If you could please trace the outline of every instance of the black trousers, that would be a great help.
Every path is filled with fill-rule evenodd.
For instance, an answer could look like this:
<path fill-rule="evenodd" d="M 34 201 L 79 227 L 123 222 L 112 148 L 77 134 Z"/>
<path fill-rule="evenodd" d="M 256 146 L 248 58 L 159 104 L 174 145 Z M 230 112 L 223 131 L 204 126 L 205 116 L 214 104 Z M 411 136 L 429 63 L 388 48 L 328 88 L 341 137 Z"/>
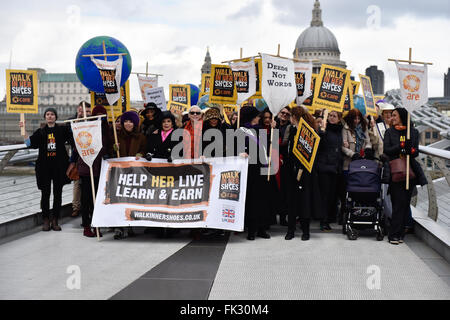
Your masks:
<path fill-rule="evenodd" d="M 300 190 L 297 184 L 291 182 L 288 186 L 287 192 L 288 214 L 288 233 L 295 233 L 296 227 L 296 222 L 298 215 L 300 218 L 300 223 L 301 229 L 303 234 L 310 234 L 310 218 L 305 218 L 301 216 L 302 204 L 299 200 L 300 196 Z"/>
<path fill-rule="evenodd" d="M 83 227 L 90 227 L 91 225 L 92 217 L 94 208 L 92 190 L 91 184 L 91 180 L 90 176 L 80 176 L 81 182 L 81 201 L 82 223 Z M 97 193 L 98 187 L 99 177 L 94 177 L 95 194 Z"/>
<path fill-rule="evenodd" d="M 245 211 L 245 223 L 248 229 L 248 233 L 253 235 L 257 232 L 266 231 L 270 224 L 270 206 L 268 196 L 269 198 L 269 184 L 267 181 L 267 176 L 260 175 L 259 169 L 255 170 L 249 166 L 249 176 L 248 176 Z"/>
<path fill-rule="evenodd" d="M 319 182 L 321 201 L 321 209 L 323 213 L 324 218 L 322 219 L 322 223 L 335 222 L 336 218 L 337 208 L 337 189 L 338 175 L 335 173 L 319 173 Z"/>
<path fill-rule="evenodd" d="M 63 185 L 59 181 L 59 179 L 55 179 L 55 176 L 51 175 L 47 182 L 41 189 L 41 208 L 44 218 L 50 218 L 50 204 L 51 186 L 53 181 L 53 217 L 59 220 L 61 208 L 62 202 L 62 193 Z"/>
<path fill-rule="evenodd" d="M 389 187 L 389 191 L 391 196 L 392 206 L 392 216 L 390 228 L 388 237 L 391 239 L 397 238 L 398 239 L 402 239 L 405 234 L 405 228 L 410 212 L 410 203 L 412 195 L 413 183 L 410 183 L 410 187 L 409 190 L 406 190 L 405 182 L 391 182 Z"/>

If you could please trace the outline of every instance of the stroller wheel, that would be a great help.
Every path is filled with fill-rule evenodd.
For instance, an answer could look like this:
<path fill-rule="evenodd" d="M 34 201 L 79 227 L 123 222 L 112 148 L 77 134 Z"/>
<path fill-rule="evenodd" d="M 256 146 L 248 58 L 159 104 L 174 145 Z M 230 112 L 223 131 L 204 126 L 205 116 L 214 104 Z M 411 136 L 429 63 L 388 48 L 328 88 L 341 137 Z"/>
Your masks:
<path fill-rule="evenodd" d="M 357 240 L 358 236 L 358 235 L 355 231 L 349 230 L 347 232 L 347 236 L 349 240 Z"/>
<path fill-rule="evenodd" d="M 384 235 L 381 233 L 382 234 L 378 233 L 377 232 L 376 240 L 379 241 L 383 241 L 384 239 Z"/>

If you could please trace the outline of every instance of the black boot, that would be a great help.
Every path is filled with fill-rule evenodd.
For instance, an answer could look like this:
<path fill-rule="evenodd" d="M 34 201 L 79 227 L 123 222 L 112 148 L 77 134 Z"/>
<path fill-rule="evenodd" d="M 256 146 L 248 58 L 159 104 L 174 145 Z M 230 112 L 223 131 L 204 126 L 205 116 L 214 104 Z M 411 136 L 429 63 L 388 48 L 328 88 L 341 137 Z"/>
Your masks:
<path fill-rule="evenodd" d="M 295 235 L 294 231 L 288 231 L 285 237 L 285 240 L 292 240 L 295 236 Z"/>

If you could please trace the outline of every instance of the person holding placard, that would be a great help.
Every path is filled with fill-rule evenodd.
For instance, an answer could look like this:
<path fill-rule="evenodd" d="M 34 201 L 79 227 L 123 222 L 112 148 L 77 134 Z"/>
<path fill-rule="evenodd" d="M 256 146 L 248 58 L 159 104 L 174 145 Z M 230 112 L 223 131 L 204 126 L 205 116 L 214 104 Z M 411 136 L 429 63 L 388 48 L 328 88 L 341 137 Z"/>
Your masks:
<path fill-rule="evenodd" d="M 43 217 L 43 231 L 50 231 L 50 229 L 57 231 L 62 231 L 57 221 L 59 220 L 62 201 L 62 190 L 64 185 L 71 182 L 65 174 L 69 165 L 69 158 L 65 147 L 65 143 L 69 143 L 73 146 L 73 138 L 69 127 L 56 124 L 57 116 L 57 111 L 53 108 L 47 108 L 44 113 L 44 118 L 46 122 L 45 127 L 38 129 L 29 138 L 26 132 L 24 136 L 25 144 L 30 148 L 35 149 L 39 149 L 38 157 L 35 169 L 38 189 L 41 190 L 41 206 Z M 52 183 L 53 185 L 53 207 L 52 218 L 50 222 L 50 197 Z M 25 127 L 25 123 L 20 122 L 19 127 Z"/>
<path fill-rule="evenodd" d="M 266 239 L 270 239 L 271 235 L 266 232 L 270 224 L 267 182 L 267 176 L 261 174 L 261 168 L 268 165 L 262 161 L 258 155 L 263 154 L 267 154 L 267 148 L 260 139 L 259 132 L 262 128 L 260 125 L 261 113 L 254 107 L 246 106 L 241 109 L 240 125 L 245 131 L 238 129 L 238 132 L 246 132 L 245 153 L 240 155 L 250 156 L 249 161 L 246 199 L 245 208 L 245 223 L 248 230 L 247 239 L 251 241 L 258 237 Z M 255 154 L 250 154 L 251 147 L 250 144 L 254 144 Z M 261 148 L 265 149 L 260 151 Z M 245 129 L 253 130 L 250 131 Z"/>
<path fill-rule="evenodd" d="M 94 208 L 93 201 L 93 196 L 90 172 L 90 168 L 79 155 L 76 149 L 74 149 L 74 156 L 72 160 L 76 163 L 81 182 L 81 202 L 82 224 L 84 228 L 83 235 L 87 237 L 96 237 L 96 233 L 91 228 L 91 221 Z M 102 159 L 109 157 L 109 153 L 112 148 L 112 138 L 110 135 L 110 131 L 106 117 L 103 117 L 101 121 L 102 131 L 102 148 L 95 159 L 92 165 L 92 169 L 94 180 L 94 190 L 95 194 L 97 191 L 100 173 Z M 97 105 L 92 111 L 92 116 L 107 115 L 106 109 L 102 105 Z"/>
<path fill-rule="evenodd" d="M 305 108 L 298 106 L 291 109 L 291 122 L 293 127 L 289 130 L 290 134 L 288 145 L 288 157 L 286 165 L 289 171 L 287 184 L 288 222 L 288 230 L 284 240 L 290 240 L 294 238 L 296 227 L 296 219 L 299 215 L 302 234 L 302 240 L 306 241 L 310 239 L 310 223 L 311 219 L 323 219 L 323 213 L 318 206 L 321 201 L 317 172 L 314 165 L 311 174 L 299 160 L 294 153 L 295 137 L 297 133 L 299 124 L 301 117 L 305 120 L 307 124 L 317 132 L 318 129 L 314 119 Z"/>
<path fill-rule="evenodd" d="M 405 227 L 410 211 L 410 204 L 413 187 L 418 184 L 424 186 L 427 181 L 420 165 L 415 159 L 419 153 L 419 134 L 417 129 L 410 123 L 411 133 L 411 139 L 407 140 L 407 131 L 408 113 L 406 109 L 402 108 L 396 108 L 392 113 L 392 127 L 386 131 L 384 139 L 384 152 L 389 158 L 391 173 L 391 178 L 388 193 L 390 193 L 392 202 L 392 215 L 388 238 L 390 243 L 396 245 L 403 243 L 403 239 L 405 235 Z M 410 173 L 409 189 L 406 188 L 406 155 L 410 155 Z"/>
<path fill-rule="evenodd" d="M 342 114 L 335 111 L 328 113 L 326 129 L 323 123 L 319 128 L 318 132 L 321 139 L 318 150 L 316 167 L 318 172 L 320 192 L 322 201 L 322 209 L 324 218 L 320 223 L 320 228 L 323 232 L 332 230 L 328 222 L 334 222 L 336 217 L 337 199 L 337 186 L 338 178 L 342 171 L 343 160 L 342 153 L 343 138 L 342 133 L 343 126 L 341 122 Z"/>

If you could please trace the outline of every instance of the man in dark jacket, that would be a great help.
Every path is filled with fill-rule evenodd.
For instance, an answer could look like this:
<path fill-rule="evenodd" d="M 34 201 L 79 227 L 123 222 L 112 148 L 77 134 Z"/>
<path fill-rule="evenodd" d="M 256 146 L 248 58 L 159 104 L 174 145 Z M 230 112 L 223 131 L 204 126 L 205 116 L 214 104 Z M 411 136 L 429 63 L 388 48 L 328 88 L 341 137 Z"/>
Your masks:
<path fill-rule="evenodd" d="M 65 125 L 56 125 L 57 113 L 54 108 L 47 108 L 44 113 L 46 123 L 45 127 L 36 130 L 31 137 L 25 136 L 25 144 L 30 148 L 39 149 L 38 160 L 37 158 L 35 169 L 38 189 L 42 191 L 41 203 L 41 207 L 43 215 L 43 231 L 50 231 L 51 228 L 55 231 L 62 231 L 58 223 L 62 201 L 62 193 L 63 185 L 71 182 L 65 174 L 69 164 L 69 158 L 64 144 L 67 142 L 73 145 L 73 138 L 70 129 Z M 52 221 L 50 226 L 50 197 L 52 180 L 53 182 L 53 197 L 54 195 Z M 20 123 L 21 128 L 25 123 Z"/>

